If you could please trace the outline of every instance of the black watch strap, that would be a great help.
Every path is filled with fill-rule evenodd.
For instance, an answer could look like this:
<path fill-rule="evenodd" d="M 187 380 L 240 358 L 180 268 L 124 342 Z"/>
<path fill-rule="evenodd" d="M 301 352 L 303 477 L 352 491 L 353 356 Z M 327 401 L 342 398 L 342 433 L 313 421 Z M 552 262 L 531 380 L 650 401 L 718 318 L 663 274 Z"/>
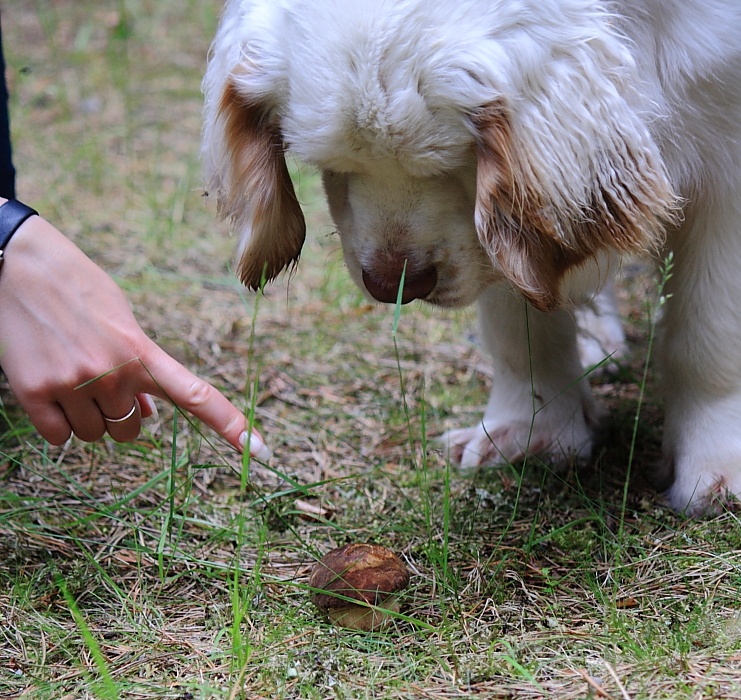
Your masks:
<path fill-rule="evenodd" d="M 30 217 L 38 214 L 37 211 L 17 200 L 11 199 L 0 206 L 0 265 L 3 260 L 3 252 L 7 244 L 20 226 L 24 222 Z"/>

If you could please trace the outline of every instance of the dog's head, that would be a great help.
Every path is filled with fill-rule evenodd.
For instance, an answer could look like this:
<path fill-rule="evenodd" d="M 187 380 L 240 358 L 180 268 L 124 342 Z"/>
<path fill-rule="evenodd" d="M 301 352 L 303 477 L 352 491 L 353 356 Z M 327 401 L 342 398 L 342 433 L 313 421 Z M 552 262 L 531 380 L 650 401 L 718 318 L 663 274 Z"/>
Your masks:
<path fill-rule="evenodd" d="M 297 261 L 305 237 L 305 225 L 284 160 L 286 150 L 319 168 L 350 272 L 361 287 L 379 301 L 395 302 L 400 281 L 404 275 L 403 302 L 419 297 L 438 305 L 459 306 L 472 302 L 486 285 L 506 278 L 538 309 L 552 309 L 596 285 L 620 255 L 656 248 L 676 201 L 636 91 L 635 70 L 629 48 L 594 2 L 510 2 L 405 0 L 347 3 L 331 0 L 285 2 L 230 0 L 215 41 L 205 80 L 204 154 L 209 177 L 223 215 L 231 217 L 241 236 L 239 277 L 254 289 Z"/>

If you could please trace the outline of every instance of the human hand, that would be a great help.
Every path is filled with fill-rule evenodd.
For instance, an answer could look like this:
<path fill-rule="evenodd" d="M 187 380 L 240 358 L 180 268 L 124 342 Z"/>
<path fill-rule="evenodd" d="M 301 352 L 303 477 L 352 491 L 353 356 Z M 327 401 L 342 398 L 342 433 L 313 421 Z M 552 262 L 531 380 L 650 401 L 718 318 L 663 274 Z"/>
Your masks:
<path fill-rule="evenodd" d="M 212 385 L 197 377 L 157 346 L 140 328 L 120 287 L 65 236 L 39 215 L 26 220 L 8 243 L 0 275 L 0 364 L 16 397 L 41 435 L 52 444 L 63 444 L 73 433 L 86 442 L 99 439 L 106 431 L 117 441 L 132 441 L 140 433 L 141 421 L 155 410 L 150 394 L 167 400 L 206 423 L 240 452 L 248 440 L 251 455 L 264 460 L 271 455 L 258 432 L 249 433 L 245 415 Z"/>

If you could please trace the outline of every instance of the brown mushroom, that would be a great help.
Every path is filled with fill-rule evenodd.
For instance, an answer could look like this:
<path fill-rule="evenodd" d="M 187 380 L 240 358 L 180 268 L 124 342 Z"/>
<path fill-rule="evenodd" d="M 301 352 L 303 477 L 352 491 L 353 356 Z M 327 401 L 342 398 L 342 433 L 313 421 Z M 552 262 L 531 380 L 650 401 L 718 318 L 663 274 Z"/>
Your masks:
<path fill-rule="evenodd" d="M 310 575 L 309 585 L 313 591 L 311 600 L 336 625 L 357 630 L 368 631 L 379 629 L 389 622 L 400 609 L 399 594 L 409 584 L 410 573 L 400 559 L 388 549 L 376 544 L 360 543 L 346 545 L 331 551 L 315 564 Z"/>

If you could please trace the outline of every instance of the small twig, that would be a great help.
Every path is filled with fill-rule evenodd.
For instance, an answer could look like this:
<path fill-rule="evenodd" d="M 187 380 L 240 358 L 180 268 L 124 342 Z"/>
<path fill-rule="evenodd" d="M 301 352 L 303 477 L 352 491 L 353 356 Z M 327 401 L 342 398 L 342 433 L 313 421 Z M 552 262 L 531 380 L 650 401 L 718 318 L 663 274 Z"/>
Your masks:
<path fill-rule="evenodd" d="M 584 670 L 579 670 L 578 673 L 586 682 L 596 693 L 598 697 L 603 697 L 608 699 L 606 700 L 614 700 L 614 698 L 594 679 Z"/>
<path fill-rule="evenodd" d="M 610 674 L 617 685 L 623 697 L 623 700 L 631 700 L 630 696 L 625 688 L 619 679 L 615 671 L 609 662 L 605 661 L 605 666 L 609 674 Z"/>

